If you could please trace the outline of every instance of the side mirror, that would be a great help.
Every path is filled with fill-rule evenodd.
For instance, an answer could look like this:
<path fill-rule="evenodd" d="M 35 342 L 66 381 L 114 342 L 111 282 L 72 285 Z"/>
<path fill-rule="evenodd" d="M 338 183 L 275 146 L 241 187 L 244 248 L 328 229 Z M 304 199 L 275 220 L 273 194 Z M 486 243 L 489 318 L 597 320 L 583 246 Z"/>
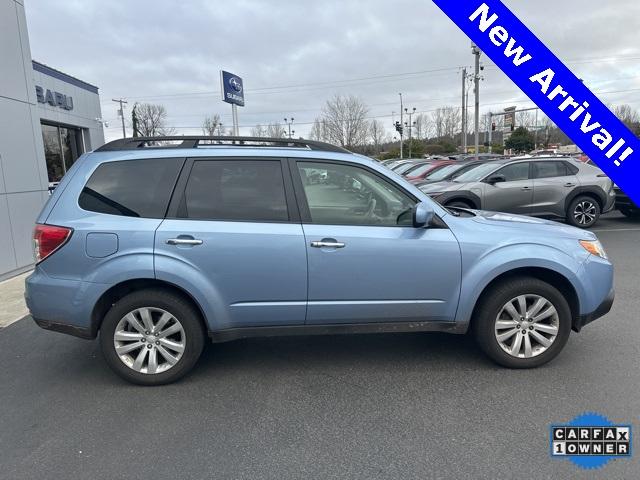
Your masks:
<path fill-rule="evenodd" d="M 506 181 L 506 177 L 505 176 L 500 174 L 496 174 L 489 177 L 486 181 L 488 183 L 492 185 Z"/>
<path fill-rule="evenodd" d="M 413 226 L 416 228 L 423 228 L 429 225 L 433 218 L 435 214 L 434 210 L 427 202 L 421 202 L 414 206 L 413 213 Z"/>

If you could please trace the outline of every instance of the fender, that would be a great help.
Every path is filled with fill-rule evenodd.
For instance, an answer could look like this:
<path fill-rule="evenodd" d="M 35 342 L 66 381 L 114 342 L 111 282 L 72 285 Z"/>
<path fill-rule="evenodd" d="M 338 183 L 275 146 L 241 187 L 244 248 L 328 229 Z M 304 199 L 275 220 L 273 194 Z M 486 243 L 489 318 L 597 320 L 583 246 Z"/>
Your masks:
<path fill-rule="evenodd" d="M 482 209 L 482 203 L 480 197 L 470 191 L 466 190 L 458 190 L 456 191 L 446 192 L 436 198 L 438 202 L 443 205 L 452 200 L 457 199 L 464 200 L 471 203 L 472 208 L 477 209 Z"/>
<path fill-rule="evenodd" d="M 566 212 L 570 204 L 577 196 L 582 195 L 588 195 L 595 196 L 599 200 L 602 207 L 604 209 L 607 203 L 607 195 L 601 187 L 597 186 L 581 186 L 573 189 L 567 196 L 565 200 L 564 210 Z"/>
<path fill-rule="evenodd" d="M 519 268 L 543 268 L 554 271 L 567 279 L 576 291 L 580 305 L 585 305 L 587 295 L 576 274 L 579 270 L 584 259 L 573 257 L 558 249 L 534 243 L 521 243 L 514 245 L 508 245 L 496 248 L 480 258 L 471 261 L 471 267 L 467 270 L 463 269 L 460 303 L 456 315 L 456 322 L 468 325 L 477 302 L 487 285 L 500 275 Z M 466 264 L 470 263 L 467 258 Z"/>

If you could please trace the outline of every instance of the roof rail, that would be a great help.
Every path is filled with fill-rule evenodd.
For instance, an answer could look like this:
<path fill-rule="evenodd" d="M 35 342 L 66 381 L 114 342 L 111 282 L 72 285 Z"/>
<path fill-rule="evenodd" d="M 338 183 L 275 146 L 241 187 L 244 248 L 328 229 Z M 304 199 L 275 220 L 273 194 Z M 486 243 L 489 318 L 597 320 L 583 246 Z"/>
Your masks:
<path fill-rule="evenodd" d="M 95 150 L 97 152 L 131 150 L 142 148 L 197 148 L 201 146 L 222 146 L 245 147 L 290 148 L 306 148 L 310 150 L 329 152 L 352 153 L 346 149 L 328 143 L 301 139 L 292 139 L 257 137 L 231 136 L 159 136 L 155 137 L 146 137 L 124 138 L 112 141 L 103 145 Z M 163 145 L 162 142 L 177 142 Z"/>

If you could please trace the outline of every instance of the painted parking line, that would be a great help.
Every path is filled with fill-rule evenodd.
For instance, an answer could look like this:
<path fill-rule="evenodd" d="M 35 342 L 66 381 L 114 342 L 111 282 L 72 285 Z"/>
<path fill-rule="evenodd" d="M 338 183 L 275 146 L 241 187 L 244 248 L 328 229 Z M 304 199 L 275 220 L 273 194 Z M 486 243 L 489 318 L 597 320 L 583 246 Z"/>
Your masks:
<path fill-rule="evenodd" d="M 593 232 L 623 232 L 636 231 L 640 231 L 640 228 L 614 228 L 610 229 L 596 229 L 590 230 Z"/>

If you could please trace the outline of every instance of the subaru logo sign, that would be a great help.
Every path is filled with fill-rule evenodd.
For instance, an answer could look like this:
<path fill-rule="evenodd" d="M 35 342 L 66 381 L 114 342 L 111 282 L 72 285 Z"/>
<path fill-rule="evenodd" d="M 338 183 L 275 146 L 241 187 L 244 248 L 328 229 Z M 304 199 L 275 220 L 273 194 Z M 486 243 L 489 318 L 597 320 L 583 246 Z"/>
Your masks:
<path fill-rule="evenodd" d="M 242 92 L 242 85 L 241 81 L 237 78 L 236 77 L 232 77 L 229 81 L 230 86 L 238 93 Z"/>
<path fill-rule="evenodd" d="M 226 71 L 221 71 L 222 101 L 240 106 L 244 106 L 243 82 L 241 77 Z"/>

